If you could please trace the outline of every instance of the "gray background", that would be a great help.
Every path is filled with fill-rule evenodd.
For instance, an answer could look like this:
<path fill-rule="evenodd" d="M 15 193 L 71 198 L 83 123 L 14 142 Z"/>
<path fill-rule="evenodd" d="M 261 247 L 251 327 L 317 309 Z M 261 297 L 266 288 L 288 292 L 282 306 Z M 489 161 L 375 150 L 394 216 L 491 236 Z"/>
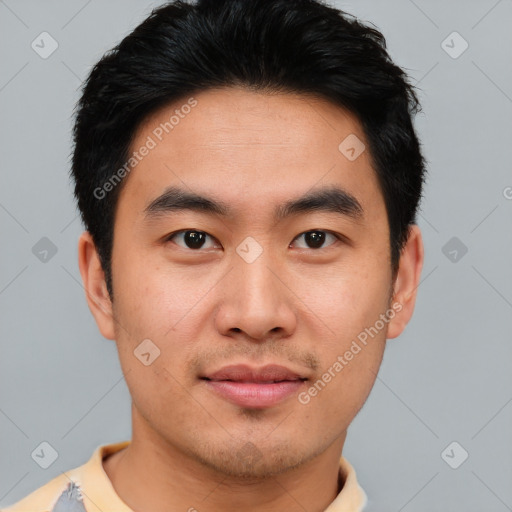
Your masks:
<path fill-rule="evenodd" d="M 512 307 L 512 155 L 512 2 L 508 0 L 455 1 L 361 0 L 334 4 L 364 20 L 373 22 L 385 35 L 392 58 L 410 74 L 412 82 L 419 85 L 423 111 L 415 121 L 429 164 L 429 177 L 419 221 L 427 251 L 415 314 L 401 338 L 389 341 L 383 364 L 370 398 L 352 424 L 344 450 L 369 498 L 368 511 L 512 511 L 512 385 L 510 332 Z M 82 229 L 72 197 L 69 170 L 71 116 L 80 85 L 93 64 L 161 2 L 114 0 L 50 0 L 46 1 L 0 0 L 0 128 L 1 160 L 0 219 L 2 234 L 0 283 L 1 339 L 0 374 L 0 506 L 11 504 L 63 471 L 84 463 L 97 445 L 131 438 L 130 401 L 113 342 L 101 338 L 87 307 L 77 265 L 77 240 Z M 45 440 L 58 451 L 58 459 L 47 469 L 42 469 L 30 455 Z M 46 30 L 60 45 L 48 59 L 41 58 L 30 46 Z M 461 55 L 464 40 L 450 34 L 456 30 L 470 46 Z M 470 457 L 456 469 L 448 466 L 460 464 L 465 449 Z M 58 251 L 53 253 L 43 237 L 47 237 Z M 455 440 L 459 445 L 444 451 Z"/>

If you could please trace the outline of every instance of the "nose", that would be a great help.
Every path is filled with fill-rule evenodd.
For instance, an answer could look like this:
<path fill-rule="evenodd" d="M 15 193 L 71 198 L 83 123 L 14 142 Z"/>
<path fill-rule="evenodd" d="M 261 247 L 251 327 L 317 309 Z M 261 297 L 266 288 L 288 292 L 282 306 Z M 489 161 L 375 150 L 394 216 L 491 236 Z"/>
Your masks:
<path fill-rule="evenodd" d="M 284 270 L 269 258 L 264 251 L 255 261 L 248 263 L 236 254 L 234 256 L 234 267 L 227 277 L 216 313 L 215 320 L 216 327 L 221 335 L 230 336 L 242 332 L 251 340 L 263 341 L 270 338 L 288 337 L 295 331 L 297 320 L 293 301 L 294 295 L 289 287 Z"/>

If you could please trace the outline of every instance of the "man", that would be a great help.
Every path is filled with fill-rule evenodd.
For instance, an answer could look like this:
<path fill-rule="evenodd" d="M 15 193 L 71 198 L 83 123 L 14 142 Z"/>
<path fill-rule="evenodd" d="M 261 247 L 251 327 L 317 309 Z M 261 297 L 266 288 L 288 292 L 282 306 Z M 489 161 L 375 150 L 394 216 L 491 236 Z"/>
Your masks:
<path fill-rule="evenodd" d="M 369 395 L 379 369 L 387 339 L 399 336 L 412 316 L 423 260 L 422 237 L 415 220 L 426 169 L 411 118 L 420 105 L 402 70 L 390 61 L 382 34 L 337 10 L 313 0 L 200 0 L 195 4 L 176 2 L 161 6 L 94 67 L 84 86 L 76 117 L 72 171 L 78 203 L 86 229 L 79 241 L 79 265 L 89 306 L 102 335 L 116 342 L 123 372 L 132 398 L 132 440 L 98 447 L 88 462 L 53 479 L 6 511 L 168 512 L 183 511 L 360 511 L 368 500 L 343 452 L 348 427 Z"/>

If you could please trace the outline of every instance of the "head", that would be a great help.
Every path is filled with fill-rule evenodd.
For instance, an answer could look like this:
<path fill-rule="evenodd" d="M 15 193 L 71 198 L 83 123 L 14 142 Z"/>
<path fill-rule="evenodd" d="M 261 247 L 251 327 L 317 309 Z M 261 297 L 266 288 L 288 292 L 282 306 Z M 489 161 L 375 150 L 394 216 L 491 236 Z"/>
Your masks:
<path fill-rule="evenodd" d="M 423 258 L 421 235 L 415 219 L 424 180 L 424 162 L 411 120 L 420 105 L 403 71 L 390 60 L 382 34 L 335 9 L 312 0 L 200 0 L 194 4 L 176 2 L 162 6 L 97 63 L 85 83 L 76 118 L 72 170 L 76 195 L 86 230 L 79 241 L 79 261 L 89 305 L 103 336 L 116 340 L 121 363 L 133 402 L 134 419 L 140 432 L 193 457 L 207 467 L 232 474 L 252 476 L 277 474 L 321 453 L 334 444 L 342 445 L 347 427 L 365 402 L 378 372 L 387 338 L 399 336 L 412 315 Z M 239 406 L 212 392 L 204 378 L 225 365 L 239 363 L 260 366 L 270 363 L 285 365 L 303 380 L 295 394 L 270 407 Z M 249 440 L 257 455 L 248 466 L 246 458 L 232 456 L 233 450 L 243 453 Z"/>

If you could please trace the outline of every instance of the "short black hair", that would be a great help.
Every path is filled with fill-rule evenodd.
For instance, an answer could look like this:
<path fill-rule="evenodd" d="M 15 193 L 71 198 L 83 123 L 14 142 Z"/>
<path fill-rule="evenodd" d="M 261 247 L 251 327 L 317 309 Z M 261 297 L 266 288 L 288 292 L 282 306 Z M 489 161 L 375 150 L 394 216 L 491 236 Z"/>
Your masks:
<path fill-rule="evenodd" d="M 386 206 L 390 231 L 390 256 L 393 274 L 397 271 L 401 251 L 409 235 L 410 225 L 414 224 L 425 178 L 425 163 L 411 117 L 421 110 L 418 98 L 404 71 L 393 63 L 387 51 L 385 38 L 377 29 L 361 22 L 349 14 L 316 0 L 199 0 L 194 3 L 178 0 L 153 10 L 150 15 L 94 66 L 82 87 L 82 94 L 77 104 L 73 137 L 74 145 L 71 174 L 75 182 L 75 194 L 84 224 L 94 240 L 104 272 L 109 295 L 113 298 L 111 261 L 116 204 L 122 185 L 104 187 L 129 160 L 130 145 L 140 124 L 159 108 L 204 90 L 233 86 L 244 87 L 252 91 L 286 92 L 312 95 L 329 101 L 352 112 L 361 123 Z"/>

